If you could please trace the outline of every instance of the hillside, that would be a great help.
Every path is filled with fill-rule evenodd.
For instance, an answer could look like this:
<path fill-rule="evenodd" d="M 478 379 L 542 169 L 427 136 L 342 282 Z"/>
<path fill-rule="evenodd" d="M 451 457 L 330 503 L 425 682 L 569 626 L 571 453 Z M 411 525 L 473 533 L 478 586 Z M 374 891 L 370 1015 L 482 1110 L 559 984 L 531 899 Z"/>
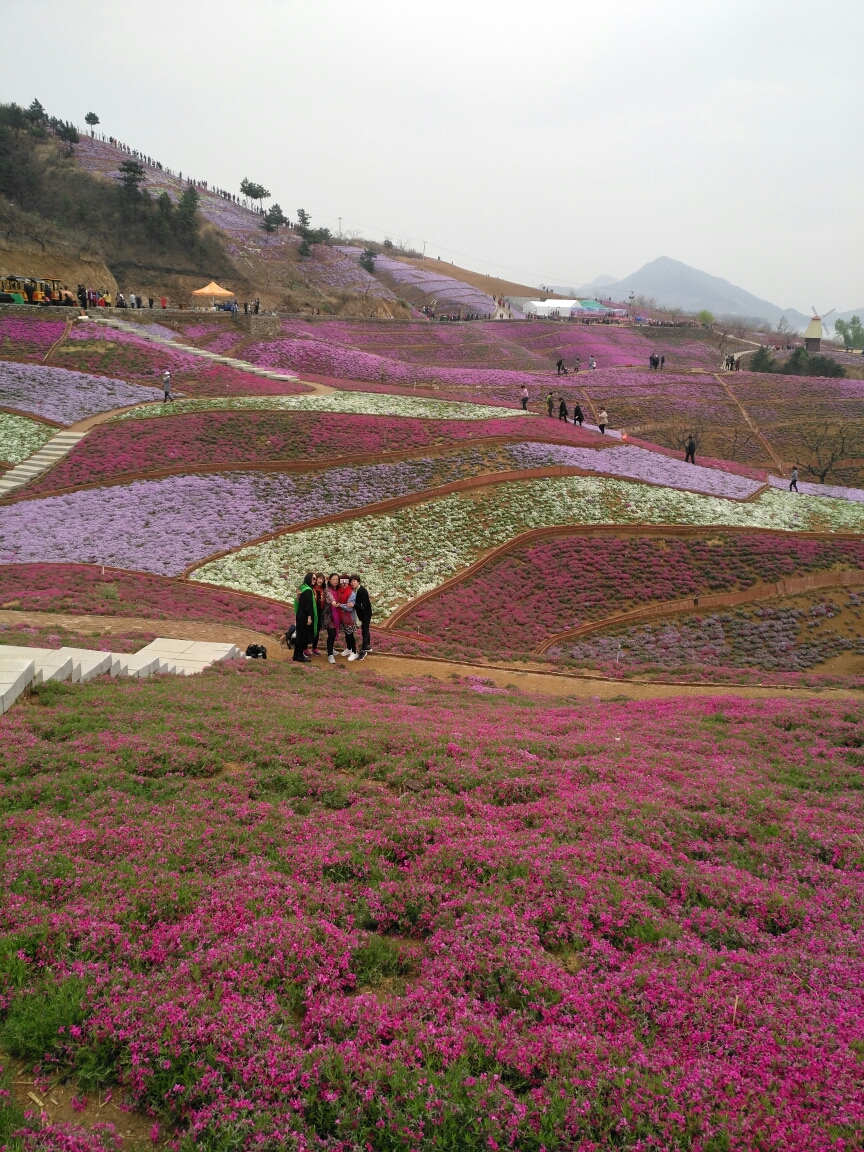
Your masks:
<path fill-rule="evenodd" d="M 784 316 L 793 328 L 805 327 L 810 318 L 794 309 L 783 309 L 754 295 L 722 278 L 714 276 L 664 256 L 648 263 L 631 275 L 606 286 L 603 291 L 615 300 L 626 300 L 631 292 L 654 299 L 662 307 L 678 308 L 695 313 L 705 308 L 719 317 L 739 317 L 776 323 Z"/>

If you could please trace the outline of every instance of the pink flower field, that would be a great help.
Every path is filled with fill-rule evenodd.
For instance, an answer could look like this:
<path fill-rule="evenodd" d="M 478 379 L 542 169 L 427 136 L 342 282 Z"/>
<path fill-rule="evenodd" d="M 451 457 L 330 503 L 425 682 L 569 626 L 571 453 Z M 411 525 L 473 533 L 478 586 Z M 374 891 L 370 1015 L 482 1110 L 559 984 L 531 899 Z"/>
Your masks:
<path fill-rule="evenodd" d="M 2 717 L 6 904 L 2 926 L 3 1046 L 20 1068 L 40 1064 L 42 1080 L 71 1074 L 78 1100 L 110 1098 L 149 1117 L 159 1138 L 201 1148 L 339 1150 L 689 1148 L 817 1152 L 856 1148 L 864 1129 L 862 919 L 864 876 L 860 703 L 723 699 L 558 703 L 469 681 L 445 684 L 294 670 L 288 665 L 217 666 L 199 677 L 114 681 L 43 691 Z M 72 1129 L 61 1141 L 51 1131 L 32 1147 L 95 1149 L 99 1136 Z M 27 1122 L 6 1102 L 6 1130 Z"/>
<path fill-rule="evenodd" d="M 19 316 L 0 316 L 0 356 L 34 360 L 41 360 L 50 347 L 64 334 L 66 316 L 64 312 L 62 319 L 23 315 Z"/>
<path fill-rule="evenodd" d="M 322 460 L 349 456 L 402 451 L 501 436 L 525 435 L 510 419 L 472 421 L 348 415 L 338 413 L 214 411 L 198 415 L 167 416 L 157 419 L 103 424 L 93 429 L 65 458 L 23 492 L 27 496 L 118 477 L 180 466 L 190 467 L 235 462 L 261 463 L 272 460 Z M 595 445 L 599 437 L 551 420 L 533 433 L 553 443 Z"/>
<path fill-rule="evenodd" d="M 0 565 L 0 606 L 13 609 L 108 616 L 135 616 L 158 620 L 197 620 L 236 624 L 272 635 L 285 630 L 289 621 L 285 607 L 253 596 L 149 574 L 107 568 L 103 571 L 99 565 L 36 563 L 19 565 Z"/>
<path fill-rule="evenodd" d="M 836 568 L 864 569 L 864 541 L 832 540 L 804 540 L 767 534 L 727 535 L 720 533 L 683 537 L 618 537 L 613 533 L 562 536 L 518 546 L 482 567 L 476 574 L 425 601 L 399 620 L 398 629 L 426 635 L 435 641 L 431 653 L 469 659 L 481 652 L 487 656 L 526 657 L 547 636 L 642 605 L 711 593 L 743 590 L 759 582 L 775 583 L 783 578 Z M 487 606 L 494 589 L 496 596 L 503 593 L 512 606 L 506 615 L 506 624 Z"/>

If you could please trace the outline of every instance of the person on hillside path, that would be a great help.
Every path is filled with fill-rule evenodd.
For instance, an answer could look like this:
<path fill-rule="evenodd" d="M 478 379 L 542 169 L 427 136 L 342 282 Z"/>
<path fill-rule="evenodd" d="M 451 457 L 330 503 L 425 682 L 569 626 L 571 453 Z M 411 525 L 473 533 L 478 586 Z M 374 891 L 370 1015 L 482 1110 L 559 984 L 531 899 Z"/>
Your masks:
<path fill-rule="evenodd" d="M 601 433 L 605 435 L 605 431 L 608 420 L 608 415 L 605 408 L 601 408 L 598 417 L 598 426 Z"/>
<path fill-rule="evenodd" d="M 520 398 L 523 411 L 527 411 L 527 408 L 529 396 L 529 392 L 526 386 L 523 385 L 520 394 Z"/>
<path fill-rule="evenodd" d="M 580 405 L 577 403 L 574 410 L 574 424 L 577 423 L 581 427 L 584 419 L 584 415 Z"/>
<path fill-rule="evenodd" d="M 163 403 L 170 401 L 174 402 L 174 398 L 171 392 L 171 373 L 167 368 L 163 374 Z"/>
<path fill-rule="evenodd" d="M 557 375 L 560 376 L 562 375 L 562 370 L 564 367 L 564 362 L 563 358 L 559 358 L 559 359 L 556 363 Z"/>
<path fill-rule="evenodd" d="M 355 594 L 354 608 L 357 619 L 361 627 L 361 648 L 355 659 L 362 660 L 372 649 L 370 631 L 371 620 L 373 612 L 368 590 L 363 586 L 361 576 L 354 574 L 350 582 Z M 353 658 L 349 656 L 349 661 Z"/>
<path fill-rule="evenodd" d="M 798 470 L 794 466 L 791 473 L 789 489 L 790 492 L 794 490 L 797 494 L 799 492 L 798 487 Z"/>
<path fill-rule="evenodd" d="M 166 309 L 167 305 L 167 301 L 165 296 L 162 296 L 160 301 L 162 310 Z"/>
<path fill-rule="evenodd" d="M 305 655 L 305 650 L 317 635 L 318 628 L 317 613 L 317 606 L 313 590 L 314 578 L 313 573 L 307 573 L 304 577 L 294 604 L 296 628 L 294 643 L 294 653 L 292 661 L 302 663 L 311 663 L 311 659 Z"/>
<path fill-rule="evenodd" d="M 589 359 L 589 369 L 592 370 L 596 369 L 596 360 L 592 354 Z"/>
<path fill-rule="evenodd" d="M 665 364 L 665 355 L 660 356 L 660 367 L 661 371 L 664 368 Z"/>
<path fill-rule="evenodd" d="M 552 419 L 554 416 L 554 398 L 552 392 L 550 391 L 547 397 L 546 403 L 548 416 Z"/>
<path fill-rule="evenodd" d="M 695 456 L 696 444 L 693 435 L 691 434 L 686 445 L 685 452 L 685 462 L 689 462 L 695 465 Z"/>
<path fill-rule="evenodd" d="M 568 407 L 564 398 L 560 397 L 558 416 L 559 421 L 568 422 Z"/>

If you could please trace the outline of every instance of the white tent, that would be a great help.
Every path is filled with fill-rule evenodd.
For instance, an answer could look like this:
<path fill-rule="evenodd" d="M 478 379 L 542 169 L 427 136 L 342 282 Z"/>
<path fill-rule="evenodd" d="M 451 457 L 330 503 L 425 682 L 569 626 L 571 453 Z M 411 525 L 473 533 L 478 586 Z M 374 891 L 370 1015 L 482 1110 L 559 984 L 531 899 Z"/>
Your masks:
<path fill-rule="evenodd" d="M 523 311 L 527 314 L 543 318 L 553 318 L 566 319 L 577 317 L 594 315 L 599 316 L 610 314 L 612 310 L 593 301 L 589 302 L 584 302 L 577 299 L 551 299 L 546 301 L 530 300 L 523 305 Z"/>

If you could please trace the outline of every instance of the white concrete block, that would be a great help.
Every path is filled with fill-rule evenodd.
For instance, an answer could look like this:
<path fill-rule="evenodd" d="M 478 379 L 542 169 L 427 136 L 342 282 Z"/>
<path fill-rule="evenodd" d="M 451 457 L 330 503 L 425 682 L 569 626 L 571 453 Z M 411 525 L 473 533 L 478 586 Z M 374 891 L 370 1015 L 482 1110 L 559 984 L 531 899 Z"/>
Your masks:
<path fill-rule="evenodd" d="M 17 658 L 33 660 L 35 665 L 34 684 L 38 685 L 44 681 L 51 680 L 64 680 L 72 676 L 72 656 L 61 655 L 62 649 L 55 650 L 23 646 L 2 645 L 0 649 L 0 653 Z"/>
<path fill-rule="evenodd" d="M 97 676 L 110 671 L 113 656 L 110 652 L 65 647 L 58 650 L 72 657 L 72 681 L 76 683 L 84 683 Z"/>
<path fill-rule="evenodd" d="M 0 655 L 0 714 L 4 713 L 33 680 L 35 672 L 35 662 L 31 660 Z"/>

